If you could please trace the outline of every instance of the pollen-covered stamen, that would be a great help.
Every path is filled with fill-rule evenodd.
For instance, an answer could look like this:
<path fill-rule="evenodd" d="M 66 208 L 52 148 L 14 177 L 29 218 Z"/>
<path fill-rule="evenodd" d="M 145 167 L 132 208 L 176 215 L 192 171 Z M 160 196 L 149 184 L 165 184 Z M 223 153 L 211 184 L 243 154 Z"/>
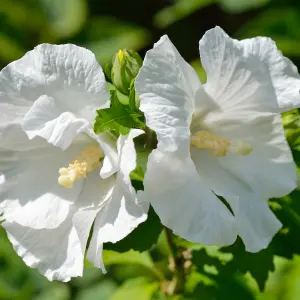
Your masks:
<path fill-rule="evenodd" d="M 199 149 L 205 149 L 211 154 L 217 157 L 225 156 L 229 152 L 233 154 L 246 155 L 250 154 L 253 149 L 250 145 L 239 140 L 233 143 L 228 139 L 222 138 L 214 135 L 207 131 L 199 131 L 191 137 L 191 145 Z"/>
<path fill-rule="evenodd" d="M 247 155 L 251 153 L 253 149 L 253 147 L 251 145 L 244 142 L 240 140 L 239 140 L 234 143 L 232 143 L 229 149 L 229 152 L 235 154 L 243 155 Z"/>
<path fill-rule="evenodd" d="M 230 146 L 230 141 L 227 139 L 221 138 L 214 135 L 206 131 L 198 131 L 191 139 L 191 144 L 197 148 L 200 149 L 204 149 L 208 150 L 208 152 L 218 157 L 225 156 Z"/>
<path fill-rule="evenodd" d="M 93 170 L 102 166 L 100 159 L 104 157 L 104 153 L 100 147 L 96 145 L 91 145 L 83 151 L 71 162 L 67 168 L 60 168 L 59 171 L 60 176 L 58 178 L 58 183 L 66 188 L 72 188 L 74 182 L 81 178 L 86 178 L 87 174 L 93 171 Z"/>

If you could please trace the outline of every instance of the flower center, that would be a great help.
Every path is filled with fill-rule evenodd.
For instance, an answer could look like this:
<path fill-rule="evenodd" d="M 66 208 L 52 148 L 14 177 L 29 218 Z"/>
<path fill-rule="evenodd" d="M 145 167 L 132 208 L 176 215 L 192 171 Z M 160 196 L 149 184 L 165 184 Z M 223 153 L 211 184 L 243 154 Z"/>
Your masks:
<path fill-rule="evenodd" d="M 221 157 L 226 155 L 228 153 L 236 154 L 241 155 L 247 155 L 251 153 L 253 149 L 250 145 L 239 140 L 233 143 L 228 139 L 222 138 L 214 135 L 207 131 L 197 131 L 191 138 L 191 145 L 199 149 L 205 149 L 211 154 L 217 157 Z"/>
<path fill-rule="evenodd" d="M 104 153 L 100 147 L 95 145 L 91 145 L 81 152 L 78 157 L 77 157 L 71 162 L 67 168 L 60 168 L 59 171 L 60 176 L 58 178 L 58 183 L 66 188 L 72 188 L 74 182 L 79 179 L 86 178 L 87 174 L 93 171 L 93 170 L 102 166 L 100 159 L 104 157 Z"/>

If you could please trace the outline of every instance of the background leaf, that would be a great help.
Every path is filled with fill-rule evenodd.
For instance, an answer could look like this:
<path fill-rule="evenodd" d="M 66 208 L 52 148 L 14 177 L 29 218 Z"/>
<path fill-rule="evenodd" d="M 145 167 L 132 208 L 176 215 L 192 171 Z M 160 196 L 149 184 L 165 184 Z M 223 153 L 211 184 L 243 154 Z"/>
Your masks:
<path fill-rule="evenodd" d="M 147 279 L 143 278 L 137 278 L 129 280 L 128 280 L 122 285 L 121 286 L 110 299 L 111 300 L 118 300 L 133 299 L 146 300 L 150 300 L 152 299 L 152 295 L 158 287 L 158 283 L 153 282 L 149 282 Z"/>
<path fill-rule="evenodd" d="M 105 243 L 103 248 L 114 250 L 120 252 L 125 252 L 131 249 L 142 252 L 148 250 L 156 244 L 159 236 L 162 230 L 162 226 L 158 217 L 154 211 L 152 207 L 150 207 L 147 220 L 143 223 L 142 223 L 136 228 L 126 237 L 122 240 L 114 244 L 110 243 Z"/>

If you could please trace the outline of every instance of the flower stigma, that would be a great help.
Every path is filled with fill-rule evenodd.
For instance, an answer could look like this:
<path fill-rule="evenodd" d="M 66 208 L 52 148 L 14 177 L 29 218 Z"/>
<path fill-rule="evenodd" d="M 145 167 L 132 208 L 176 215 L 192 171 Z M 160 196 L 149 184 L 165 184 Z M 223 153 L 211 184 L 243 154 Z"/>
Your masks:
<path fill-rule="evenodd" d="M 239 140 L 233 143 L 228 139 L 219 137 L 207 131 L 197 131 L 191 138 L 191 145 L 199 149 L 206 149 L 208 152 L 216 157 L 222 157 L 229 153 L 240 155 L 247 155 L 251 153 L 253 149 L 251 145 Z"/>
<path fill-rule="evenodd" d="M 58 178 L 58 183 L 66 188 L 72 188 L 74 182 L 79 179 L 86 178 L 88 173 L 92 172 L 93 170 L 102 166 L 100 159 L 104 157 L 104 154 L 101 148 L 97 145 L 91 145 L 81 152 L 78 157 L 77 157 L 71 162 L 67 168 L 60 168 L 59 171 L 60 176 Z"/>

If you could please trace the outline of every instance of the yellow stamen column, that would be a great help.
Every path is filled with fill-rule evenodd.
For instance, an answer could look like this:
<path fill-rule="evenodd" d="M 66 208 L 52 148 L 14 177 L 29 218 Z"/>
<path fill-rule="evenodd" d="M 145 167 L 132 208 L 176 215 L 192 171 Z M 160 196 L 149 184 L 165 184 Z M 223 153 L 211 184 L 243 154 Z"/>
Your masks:
<path fill-rule="evenodd" d="M 222 157 L 229 153 L 241 155 L 247 155 L 251 153 L 253 149 L 250 145 L 239 140 L 233 143 L 228 139 L 222 138 L 214 135 L 207 131 L 197 131 L 191 138 L 191 145 L 199 149 L 205 149 L 211 154 L 217 157 Z"/>
<path fill-rule="evenodd" d="M 102 166 L 100 159 L 104 157 L 104 153 L 100 147 L 96 145 L 90 146 L 80 153 L 80 155 L 71 162 L 67 168 L 60 168 L 59 171 L 60 176 L 58 178 L 58 183 L 66 188 L 72 188 L 74 182 L 81 178 L 86 178 L 88 173 L 92 172 L 93 170 Z"/>

